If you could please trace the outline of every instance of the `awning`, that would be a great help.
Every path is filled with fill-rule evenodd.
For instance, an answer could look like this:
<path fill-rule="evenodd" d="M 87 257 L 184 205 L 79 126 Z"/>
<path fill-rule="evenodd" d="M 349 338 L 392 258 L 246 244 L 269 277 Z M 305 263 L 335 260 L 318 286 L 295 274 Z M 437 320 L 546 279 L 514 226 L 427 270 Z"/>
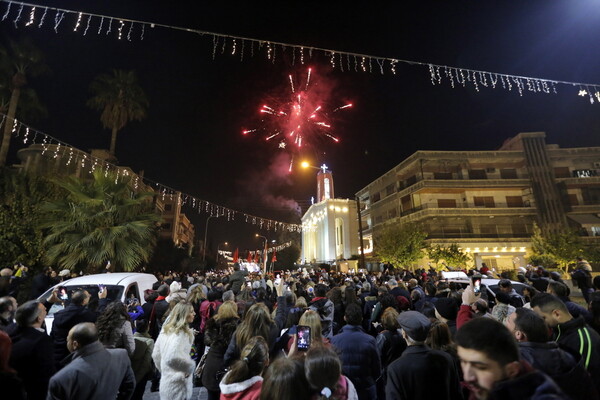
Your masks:
<path fill-rule="evenodd" d="M 570 214 L 572 215 L 568 215 L 568 217 L 581 225 L 595 225 L 600 226 L 600 219 L 597 215 L 591 214 Z"/>

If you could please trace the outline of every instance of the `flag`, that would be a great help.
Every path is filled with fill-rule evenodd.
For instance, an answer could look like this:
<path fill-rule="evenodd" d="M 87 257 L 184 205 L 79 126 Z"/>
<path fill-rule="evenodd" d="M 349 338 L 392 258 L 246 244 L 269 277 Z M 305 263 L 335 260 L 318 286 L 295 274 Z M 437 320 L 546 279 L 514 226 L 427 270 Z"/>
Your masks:
<path fill-rule="evenodd" d="M 277 261 L 276 256 L 276 250 L 273 251 L 272 261 L 271 261 L 272 263 Z"/>
<path fill-rule="evenodd" d="M 249 263 L 253 262 L 253 260 L 252 253 L 249 251 L 248 250 L 247 261 Z"/>
<path fill-rule="evenodd" d="M 239 252 L 237 247 L 235 251 L 233 254 L 233 262 L 236 263 L 239 261 Z"/>

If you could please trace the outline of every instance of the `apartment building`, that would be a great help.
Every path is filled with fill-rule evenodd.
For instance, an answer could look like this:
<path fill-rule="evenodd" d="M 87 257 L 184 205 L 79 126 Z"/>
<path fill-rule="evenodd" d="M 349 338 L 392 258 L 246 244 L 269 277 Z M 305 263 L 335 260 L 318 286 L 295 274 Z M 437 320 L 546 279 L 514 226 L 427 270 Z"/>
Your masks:
<path fill-rule="evenodd" d="M 576 148 L 562 148 L 553 144 L 546 144 L 544 132 L 522 133 L 508 140 L 497 151 L 418 151 L 358 192 L 360 203 L 365 253 L 372 253 L 377 232 L 388 224 L 416 223 L 428 232 L 428 243 L 445 245 L 456 243 L 472 255 L 477 267 L 483 263 L 501 270 L 524 266 L 531 251 L 531 238 L 534 221 L 544 230 L 553 231 L 567 226 L 577 229 L 586 240 L 600 240 L 600 147 Z"/>

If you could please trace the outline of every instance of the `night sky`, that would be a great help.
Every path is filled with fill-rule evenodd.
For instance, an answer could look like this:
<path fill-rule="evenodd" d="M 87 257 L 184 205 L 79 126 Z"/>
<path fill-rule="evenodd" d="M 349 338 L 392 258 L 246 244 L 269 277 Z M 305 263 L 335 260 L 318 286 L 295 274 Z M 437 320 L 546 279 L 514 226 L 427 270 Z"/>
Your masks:
<path fill-rule="evenodd" d="M 251 58 L 247 47 L 242 62 L 238 54 L 231 56 L 230 41 L 224 55 L 219 49 L 213 61 L 213 37 L 159 28 L 146 29 L 143 42 L 135 34 L 131 42 L 117 39 L 115 35 L 97 34 L 99 19 L 93 19 L 87 36 L 72 31 L 77 15 L 67 15 L 55 34 L 53 28 L 54 12 L 42 28 L 14 27 L 15 10 L 0 26 L 1 41 L 27 34 L 45 54 L 50 73 L 30 81 L 48 110 L 48 117 L 29 124 L 81 149 L 108 148 L 111 133 L 100 126 L 99 114 L 84 105 L 90 96 L 89 85 L 95 76 L 113 69 L 134 69 L 151 102 L 146 120 L 129 123 L 119 134 L 116 150 L 119 163 L 144 172 L 146 177 L 199 198 L 256 215 L 299 223 L 284 210 L 295 201 L 304 206 L 316 192 L 315 171 L 297 169 L 291 175 L 281 174 L 289 161 L 275 143 L 241 135 L 242 129 L 259 125 L 258 109 L 268 100 L 287 90 L 288 73 L 301 74 L 311 65 L 331 90 L 331 106 L 352 102 L 354 107 L 336 115 L 333 128 L 341 143 L 323 142 L 306 153 L 312 165 L 328 164 L 334 173 L 336 197 L 348 198 L 417 150 L 494 150 L 506 139 L 524 131 L 546 131 L 547 141 L 564 147 L 599 146 L 600 105 L 577 95 L 578 87 L 557 86 L 558 94 L 523 93 L 482 87 L 478 93 L 472 86 L 451 88 L 447 80 L 433 87 L 427 67 L 397 64 L 397 74 L 381 75 L 374 60 L 373 73 L 332 70 L 327 57 L 316 51 L 304 66 L 279 49 L 274 63 L 267 59 L 264 49 Z M 600 84 L 600 3 L 596 1 L 509 1 L 381 3 L 288 2 L 248 4 L 220 2 L 105 0 L 87 1 L 45 1 L 38 4 L 265 40 L 494 72 L 558 80 Z M 244 224 L 210 220 L 209 244 L 230 240 L 239 248 L 261 246 L 252 236 L 258 229 Z M 206 215 L 184 210 L 196 225 L 197 235 L 203 236 Z M 13 140 L 12 161 L 21 145 Z M 0 3 L 0 14 L 4 14 L 6 3 Z M 27 6 L 21 20 L 29 18 Z"/>

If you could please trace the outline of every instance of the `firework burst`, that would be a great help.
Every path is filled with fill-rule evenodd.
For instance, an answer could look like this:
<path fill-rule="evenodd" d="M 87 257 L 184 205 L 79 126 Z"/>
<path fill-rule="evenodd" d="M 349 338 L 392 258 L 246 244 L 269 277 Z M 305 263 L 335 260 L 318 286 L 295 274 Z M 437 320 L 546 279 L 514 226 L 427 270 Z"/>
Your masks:
<path fill-rule="evenodd" d="M 263 123 L 260 127 L 241 131 L 243 135 L 262 135 L 266 141 L 276 143 L 279 149 L 289 152 L 291 157 L 289 172 L 291 173 L 294 157 L 303 153 L 307 147 L 316 151 L 324 140 L 337 143 L 341 140 L 333 132 L 331 114 L 350 108 L 352 104 L 341 105 L 329 112 L 327 110 L 327 96 L 324 90 L 315 82 L 313 69 L 309 67 L 303 80 L 295 81 L 293 75 L 289 75 L 289 87 L 285 96 L 280 100 L 276 100 L 269 104 L 263 104 L 259 111 Z"/>

